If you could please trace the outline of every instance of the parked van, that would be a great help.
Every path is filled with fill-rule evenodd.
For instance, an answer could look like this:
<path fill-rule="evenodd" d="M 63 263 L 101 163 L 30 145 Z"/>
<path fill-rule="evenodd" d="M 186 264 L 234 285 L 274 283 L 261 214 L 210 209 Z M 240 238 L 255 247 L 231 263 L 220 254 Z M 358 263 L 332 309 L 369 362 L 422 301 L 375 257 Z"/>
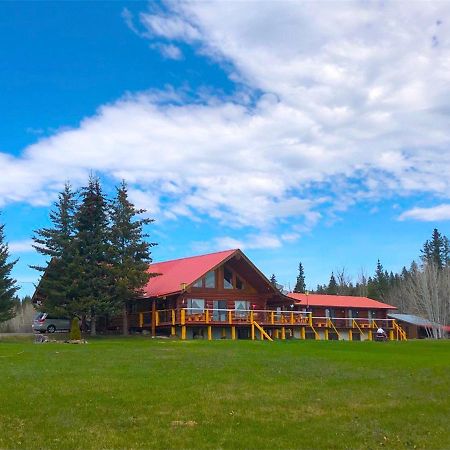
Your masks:
<path fill-rule="evenodd" d="M 44 332 L 53 333 L 57 331 L 66 331 L 70 330 L 71 322 L 70 318 L 62 317 L 57 317 L 44 312 L 41 312 L 36 315 L 33 321 L 32 327 L 33 331 L 38 332 Z"/>

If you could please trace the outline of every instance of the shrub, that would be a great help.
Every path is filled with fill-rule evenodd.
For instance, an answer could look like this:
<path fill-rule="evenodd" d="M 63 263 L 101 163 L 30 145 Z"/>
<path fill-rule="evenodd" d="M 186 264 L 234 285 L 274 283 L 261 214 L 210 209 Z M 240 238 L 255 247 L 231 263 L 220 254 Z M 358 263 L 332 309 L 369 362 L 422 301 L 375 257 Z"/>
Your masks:
<path fill-rule="evenodd" d="M 74 317 L 72 320 L 71 324 L 70 335 L 70 340 L 81 340 L 81 334 L 78 317 Z"/>

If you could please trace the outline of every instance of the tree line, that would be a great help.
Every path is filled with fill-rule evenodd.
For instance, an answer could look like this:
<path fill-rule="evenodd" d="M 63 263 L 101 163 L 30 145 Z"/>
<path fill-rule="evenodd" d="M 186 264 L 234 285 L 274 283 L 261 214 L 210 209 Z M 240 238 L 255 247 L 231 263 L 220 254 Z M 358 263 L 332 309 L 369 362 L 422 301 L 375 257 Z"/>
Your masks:
<path fill-rule="evenodd" d="M 32 266 L 42 274 L 35 295 L 35 299 L 42 299 L 42 310 L 56 315 L 80 318 L 85 328 L 88 322 L 92 336 L 96 334 L 96 325 L 99 318 L 106 318 L 122 313 L 124 318 L 123 328 L 124 334 L 128 331 L 126 306 L 129 301 L 143 294 L 143 288 L 154 274 L 149 273 L 148 268 L 151 261 L 151 248 L 156 244 L 148 241 L 144 228 L 155 220 L 141 217 L 145 210 L 137 209 L 130 200 L 126 183 L 122 182 L 115 190 L 115 195 L 111 200 L 106 196 L 98 178 L 91 175 L 87 185 L 75 192 L 67 182 L 50 213 L 50 226 L 36 230 L 33 235 L 33 246 L 37 252 L 46 258 L 45 263 L 39 266 Z M 11 261 L 7 245 L 4 237 L 2 224 L 0 228 L 0 321 L 11 319 L 14 314 L 14 296 L 18 289 L 17 283 L 11 276 L 11 271 L 16 261 Z"/>

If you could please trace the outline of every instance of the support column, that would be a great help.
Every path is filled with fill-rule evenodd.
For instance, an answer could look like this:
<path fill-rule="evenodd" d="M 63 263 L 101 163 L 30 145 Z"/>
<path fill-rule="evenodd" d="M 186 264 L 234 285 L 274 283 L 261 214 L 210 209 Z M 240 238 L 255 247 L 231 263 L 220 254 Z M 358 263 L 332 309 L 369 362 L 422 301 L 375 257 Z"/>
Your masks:
<path fill-rule="evenodd" d="M 326 327 L 324 331 L 324 336 L 325 340 L 329 340 L 329 331 Z"/>
<path fill-rule="evenodd" d="M 279 329 L 275 329 L 274 331 L 274 335 L 275 339 L 279 339 Z"/>
<path fill-rule="evenodd" d="M 352 329 L 349 329 L 348 332 L 348 337 L 349 341 L 352 341 L 353 336 L 352 331 Z"/>
<path fill-rule="evenodd" d="M 255 327 L 253 323 L 251 325 L 251 339 L 254 340 L 255 340 Z"/>
<path fill-rule="evenodd" d="M 300 330 L 300 335 L 302 340 L 305 340 L 306 338 L 306 336 L 305 327 L 301 327 Z"/>
<path fill-rule="evenodd" d="M 156 299 L 153 299 L 152 304 L 152 316 L 151 329 L 151 333 L 152 337 L 155 337 L 156 335 Z"/>
<path fill-rule="evenodd" d="M 236 340 L 236 328 L 237 327 L 233 326 L 231 328 L 231 336 L 232 340 Z"/>
<path fill-rule="evenodd" d="M 392 340 L 390 341 L 394 340 L 394 332 L 393 330 L 389 330 L 389 340 Z"/>
<path fill-rule="evenodd" d="M 368 340 L 371 341 L 373 340 L 373 335 L 371 330 L 369 330 L 368 333 Z"/>
<path fill-rule="evenodd" d="M 210 324 L 207 329 L 208 339 L 208 340 L 212 340 L 212 328 Z"/>
<path fill-rule="evenodd" d="M 186 339 L 186 333 L 185 316 L 186 312 L 183 308 L 181 311 L 181 326 L 182 324 L 181 331 L 181 339 L 184 340 Z"/>
<path fill-rule="evenodd" d="M 176 328 L 175 326 L 171 326 L 171 336 L 175 336 L 176 334 Z"/>
<path fill-rule="evenodd" d="M 286 336 L 285 335 L 285 327 L 282 327 L 281 330 L 281 339 L 284 340 L 285 340 Z"/>

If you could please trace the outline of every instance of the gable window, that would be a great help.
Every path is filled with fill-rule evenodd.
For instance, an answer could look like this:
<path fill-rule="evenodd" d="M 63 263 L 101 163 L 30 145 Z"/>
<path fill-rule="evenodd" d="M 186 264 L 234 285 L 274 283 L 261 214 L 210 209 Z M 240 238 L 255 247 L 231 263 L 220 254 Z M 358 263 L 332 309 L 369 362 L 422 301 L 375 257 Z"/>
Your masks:
<path fill-rule="evenodd" d="M 215 288 L 216 282 L 215 271 L 211 271 L 207 273 L 205 277 L 205 288 Z"/>
<path fill-rule="evenodd" d="M 192 285 L 192 286 L 196 288 L 200 288 L 202 287 L 202 283 L 203 279 L 202 278 L 198 280 Z"/>
<path fill-rule="evenodd" d="M 187 313 L 188 315 L 193 314 L 200 314 L 204 312 L 205 300 L 203 299 L 187 299 Z"/>
<path fill-rule="evenodd" d="M 227 289 L 233 289 L 233 275 L 232 273 L 229 269 L 225 268 L 224 269 L 224 288 Z"/>

